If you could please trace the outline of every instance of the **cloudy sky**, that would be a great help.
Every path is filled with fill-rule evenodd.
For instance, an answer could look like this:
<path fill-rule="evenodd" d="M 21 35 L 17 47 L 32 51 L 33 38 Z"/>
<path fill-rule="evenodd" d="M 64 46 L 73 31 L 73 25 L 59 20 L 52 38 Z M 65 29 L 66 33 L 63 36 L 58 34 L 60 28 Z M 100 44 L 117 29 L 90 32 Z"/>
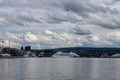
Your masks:
<path fill-rule="evenodd" d="M 76 47 L 80 46 L 87 47 L 120 47 L 120 0 L 0 0 L 0 41 L 5 40 L 5 46 L 8 46 L 9 39 L 12 47 L 20 48 L 20 46 L 25 46 L 31 45 L 33 49 L 55 48 L 64 47 Z"/>

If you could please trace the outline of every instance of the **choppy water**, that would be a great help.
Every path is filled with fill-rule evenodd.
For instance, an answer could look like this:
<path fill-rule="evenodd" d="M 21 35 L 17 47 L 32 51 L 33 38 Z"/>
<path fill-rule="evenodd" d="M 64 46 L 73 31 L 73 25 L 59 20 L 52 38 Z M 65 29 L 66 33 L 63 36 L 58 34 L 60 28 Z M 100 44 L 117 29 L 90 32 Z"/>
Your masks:
<path fill-rule="evenodd" d="M 0 80 L 120 80 L 120 59 L 106 59 L 102 58 L 98 59 L 96 58 L 19 58 L 21 59 L 17 58 L 19 59 L 0 59 Z"/>

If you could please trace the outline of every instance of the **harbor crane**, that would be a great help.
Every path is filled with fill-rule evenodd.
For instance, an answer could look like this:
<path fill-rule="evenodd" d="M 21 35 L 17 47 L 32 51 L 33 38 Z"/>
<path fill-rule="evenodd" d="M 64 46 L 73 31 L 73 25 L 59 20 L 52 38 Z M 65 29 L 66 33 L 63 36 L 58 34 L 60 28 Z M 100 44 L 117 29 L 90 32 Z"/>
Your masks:
<path fill-rule="evenodd" d="M 2 40 L 0 42 L 1 42 L 1 46 L 3 49 L 5 42 L 6 44 L 6 40 Z M 8 40 L 8 43 L 10 49 L 10 40 Z"/>

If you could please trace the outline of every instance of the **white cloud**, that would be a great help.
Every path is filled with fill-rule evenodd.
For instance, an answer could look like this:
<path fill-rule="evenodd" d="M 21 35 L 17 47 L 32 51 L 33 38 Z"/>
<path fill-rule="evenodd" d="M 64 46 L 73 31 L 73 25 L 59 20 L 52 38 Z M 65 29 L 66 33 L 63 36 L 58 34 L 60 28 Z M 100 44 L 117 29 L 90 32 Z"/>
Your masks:
<path fill-rule="evenodd" d="M 4 34 L 4 33 L 2 34 L 1 32 L 0 38 L 2 35 L 3 40 L 9 40 L 11 41 L 11 45 L 12 47 L 16 47 L 18 48 L 23 45 L 25 46 L 26 45 L 31 45 L 33 49 L 34 48 L 39 48 L 37 47 L 44 48 L 51 48 L 66 47 L 75 46 L 79 43 L 76 43 L 76 39 L 78 39 L 73 36 L 69 34 L 65 33 L 60 33 L 54 32 L 47 30 L 45 31 L 44 31 L 38 34 L 37 32 L 37 34 L 35 33 L 28 32 L 24 34 L 20 33 L 22 34 L 13 34 L 8 32 Z M 9 44 L 5 45 L 8 46 L 8 45 Z"/>
<path fill-rule="evenodd" d="M 113 44 L 111 45 L 118 46 L 120 45 L 120 32 L 117 31 L 107 34 L 107 37 L 105 38 L 109 39 L 107 40 Z"/>
<path fill-rule="evenodd" d="M 79 46 L 88 47 L 120 47 L 120 32 L 115 31 L 117 32 L 107 33 L 106 35 L 100 34 L 102 35 L 98 34 L 92 34 L 88 36 L 84 37 L 86 36 L 72 35 L 74 34 L 62 33 L 54 32 L 49 30 L 45 30 L 47 31 L 44 31 L 40 33 L 36 33 L 28 32 L 24 34 L 23 33 L 19 34 L 13 34 L 8 32 L 4 34 L 5 33 L 1 33 L 0 35 L 1 39 L 6 41 L 5 46 L 8 46 L 9 45 L 8 41 L 9 39 L 11 43 L 11 47 L 21 48 L 19 47 L 24 46 L 30 45 L 34 49 L 52 48 L 67 47 Z"/>
<path fill-rule="evenodd" d="M 25 41 L 28 42 L 33 42 L 38 40 L 37 36 L 36 35 L 31 33 L 32 32 L 27 32 L 24 36 Z"/>

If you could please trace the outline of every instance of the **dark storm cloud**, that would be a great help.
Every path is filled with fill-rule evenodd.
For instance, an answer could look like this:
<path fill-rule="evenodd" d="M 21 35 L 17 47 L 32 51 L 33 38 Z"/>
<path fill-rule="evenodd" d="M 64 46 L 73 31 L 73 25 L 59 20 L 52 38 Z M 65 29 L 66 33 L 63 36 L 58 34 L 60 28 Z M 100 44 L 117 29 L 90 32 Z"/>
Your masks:
<path fill-rule="evenodd" d="M 116 16 L 120 17 L 119 12 L 120 14 L 120 11 L 115 8 L 112 8 L 112 5 L 110 6 L 103 4 L 94 4 L 90 2 L 86 1 L 82 1 L 78 0 L 80 1 L 76 0 L 78 1 L 71 1 L 65 2 L 67 1 L 62 2 L 62 7 L 65 11 L 69 12 L 73 12 L 82 17 L 86 22 L 86 24 L 93 24 L 104 28 L 111 29 L 115 29 L 120 28 L 120 24 L 119 26 L 120 20 L 115 18 L 114 16 Z M 96 15 L 100 17 L 101 19 L 102 20 L 97 19 L 96 16 L 93 15 Z M 110 20 L 109 16 L 110 17 L 112 17 L 110 18 L 114 20 Z M 91 18 L 95 19 L 93 20 L 91 20 Z M 92 17 L 91 16 L 92 14 Z"/>
<path fill-rule="evenodd" d="M 91 13 L 107 13 L 107 12 L 112 13 L 116 13 L 119 12 L 115 9 L 111 9 L 109 6 L 102 4 L 102 5 L 89 2 L 91 1 L 87 1 L 85 0 L 86 1 L 79 0 L 73 1 L 71 0 L 69 1 L 65 2 L 67 1 L 62 2 L 62 8 L 67 11 L 72 11 L 78 14 Z"/>
<path fill-rule="evenodd" d="M 58 23 L 67 22 L 74 23 L 78 23 L 80 20 L 79 16 L 77 16 L 77 15 L 73 13 L 61 12 L 54 12 L 47 15 L 47 20 L 45 20 L 49 23 Z"/>
<path fill-rule="evenodd" d="M 23 21 L 30 22 L 38 22 L 40 21 L 36 19 L 31 15 L 24 14 L 21 14 L 17 15 L 17 18 Z"/>
<path fill-rule="evenodd" d="M 91 34 L 91 32 L 88 28 L 89 25 L 86 25 L 82 24 L 84 25 L 79 24 L 73 27 L 71 27 L 70 31 L 75 34 L 80 35 L 87 35 Z"/>
<path fill-rule="evenodd" d="M 63 2 L 63 8 L 67 11 L 72 11 L 78 13 L 90 12 L 93 11 L 93 7 L 92 9 L 89 4 L 85 1 L 76 1 L 78 2 L 74 1 L 70 1 L 68 2 Z"/>
<path fill-rule="evenodd" d="M 36 18 L 31 15 L 27 14 L 16 14 L 18 13 L 14 14 L 5 14 L 7 13 L 3 14 L 2 12 L 1 16 L 3 20 L 4 18 L 4 24 L 1 26 L 14 26 L 12 25 L 20 26 L 24 26 L 28 25 L 32 23 L 39 23 L 39 20 L 38 19 L 34 19 Z M 3 22 L 2 20 L 1 23 Z"/>

